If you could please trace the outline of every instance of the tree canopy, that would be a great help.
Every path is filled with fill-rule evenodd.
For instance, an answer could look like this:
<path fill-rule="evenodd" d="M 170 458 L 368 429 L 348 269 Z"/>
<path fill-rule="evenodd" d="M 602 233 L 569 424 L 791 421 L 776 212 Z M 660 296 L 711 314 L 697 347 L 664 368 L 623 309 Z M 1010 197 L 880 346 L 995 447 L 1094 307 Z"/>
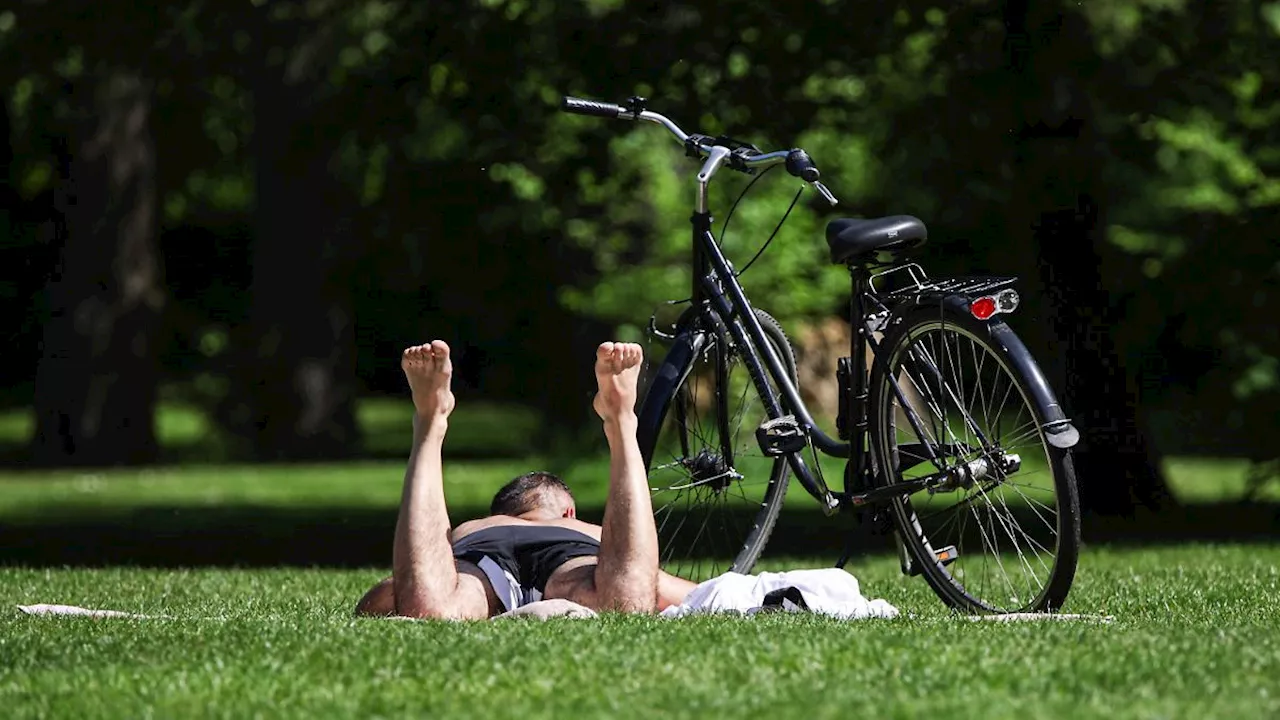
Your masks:
<path fill-rule="evenodd" d="M 806 192 L 764 257 L 742 278 L 753 298 L 789 325 L 811 324 L 841 312 L 848 294 L 844 270 L 828 264 L 820 230 L 835 215 L 914 214 L 930 226 L 929 266 L 940 273 L 1009 272 L 1024 276 L 1026 304 L 1016 327 L 1067 385 L 1070 372 L 1110 374 L 1136 415 L 1120 431 L 1156 435 L 1183 450 L 1217 448 L 1264 458 L 1280 387 L 1277 225 L 1280 200 L 1280 3 L 1257 0 L 1232 4 L 1155 0 L 859 4 L 834 0 L 784 4 L 746 0 L 723 6 L 614 0 L 470 0 L 455 2 L 264 0 L 231 4 L 193 0 L 159 6 L 82 1 L 28 2 L 0 11 L 6 224 L 0 226 L 1 289 L 8 404 L 49 403 L 50 433 L 67 411 L 36 388 L 69 387 L 49 357 L 51 332 L 101 359 L 104 377 L 133 362 L 141 383 L 202 402 L 253 456 L 314 457 L 351 452 L 354 396 L 398 388 L 397 349 L 430 334 L 458 339 L 460 383 L 475 395 L 531 403 L 558 426 L 572 427 L 586 414 L 586 349 L 608 332 L 638 338 L 653 307 L 688 296 L 688 228 L 693 166 L 662 130 L 558 113 L 562 93 L 616 101 L 636 93 L 691 131 L 729 134 L 767 148 L 805 147 L 842 203 L 835 211 Z M 740 266 L 755 254 L 798 189 L 797 181 L 779 172 L 761 179 L 737 209 L 724 237 L 725 251 Z M 93 297 L 104 308 L 129 308 L 137 296 L 154 316 L 119 359 L 98 349 L 75 312 Z M 85 164 L 114 112 L 129 129 L 136 182 L 155 207 Z M 67 219 L 74 194 L 108 199 L 117 214 L 155 217 L 153 230 Z M 747 179 L 725 177 L 712 204 L 722 221 Z M 1067 353 L 1101 358 L 1090 370 L 1066 361 Z M 1054 323 L 1076 304 L 1074 331 Z M 1095 407 L 1095 425 L 1119 410 Z M 146 416 L 153 399 L 128 412 Z M 81 276 L 61 271 L 87 262 Z"/>

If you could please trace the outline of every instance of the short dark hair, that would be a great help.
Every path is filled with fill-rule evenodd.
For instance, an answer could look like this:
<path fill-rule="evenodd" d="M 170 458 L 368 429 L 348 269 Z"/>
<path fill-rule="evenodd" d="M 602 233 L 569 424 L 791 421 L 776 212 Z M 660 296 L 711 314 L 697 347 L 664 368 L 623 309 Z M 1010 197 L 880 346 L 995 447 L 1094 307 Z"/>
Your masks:
<path fill-rule="evenodd" d="M 517 516 L 536 508 L 543 502 L 545 492 L 564 492 L 572 500 L 573 496 L 569 487 L 557 476 L 547 471 L 533 471 L 516 477 L 498 490 L 493 499 L 490 509 L 490 515 L 506 515 Z"/>

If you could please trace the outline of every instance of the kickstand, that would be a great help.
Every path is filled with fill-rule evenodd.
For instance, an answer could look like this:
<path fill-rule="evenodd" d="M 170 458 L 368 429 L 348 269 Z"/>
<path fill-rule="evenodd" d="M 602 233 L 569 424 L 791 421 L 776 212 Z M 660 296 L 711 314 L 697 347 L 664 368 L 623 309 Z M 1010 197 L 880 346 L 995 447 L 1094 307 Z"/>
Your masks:
<path fill-rule="evenodd" d="M 854 531 L 850 530 L 846 535 L 843 552 L 835 565 L 836 568 L 843 569 L 851 557 L 853 550 Z"/>

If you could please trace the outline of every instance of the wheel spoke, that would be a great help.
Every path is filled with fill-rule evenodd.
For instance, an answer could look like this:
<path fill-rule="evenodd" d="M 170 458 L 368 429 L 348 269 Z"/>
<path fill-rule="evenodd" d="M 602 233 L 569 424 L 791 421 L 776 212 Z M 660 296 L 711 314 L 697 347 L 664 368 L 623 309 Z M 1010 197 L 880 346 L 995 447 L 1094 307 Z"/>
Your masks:
<path fill-rule="evenodd" d="M 650 467 L 649 480 L 664 569 L 697 582 L 730 567 L 746 570 L 759 552 L 759 533 L 766 533 L 785 493 L 786 471 L 783 463 L 763 455 L 755 441 L 755 429 L 767 416 L 740 349 L 730 351 L 713 338 L 695 358 L 669 407 L 669 419 L 662 427 L 657 442 L 672 457 Z M 780 335 L 766 325 L 766 332 L 780 356 L 790 365 L 791 353 L 779 347 Z M 723 371 L 717 369 L 719 362 L 727 363 Z"/>
<path fill-rule="evenodd" d="M 1021 564 L 1035 580 L 1037 583 L 1041 582 L 1026 558 L 1018 539 L 1015 535 L 1014 528 L 1020 529 L 1016 522 L 1008 513 L 1008 508 L 1001 498 L 1001 505 L 1004 509 L 1006 514 L 1001 514 L 985 490 L 981 490 L 992 518 L 998 520 L 1000 527 L 1011 542 Z M 1026 539 L 1025 532 L 1023 538 Z"/>
<path fill-rule="evenodd" d="M 1057 533 L 1056 523 L 1051 523 L 1045 519 L 1036 506 L 1044 508 L 1046 512 L 1053 514 L 1056 519 L 1057 515 L 1056 511 L 1044 504 L 1024 494 L 1015 483 L 1006 483 L 1005 486 L 1011 488 L 1026 504 L 1031 511 L 1049 531 L 1052 535 L 1056 537 Z"/>

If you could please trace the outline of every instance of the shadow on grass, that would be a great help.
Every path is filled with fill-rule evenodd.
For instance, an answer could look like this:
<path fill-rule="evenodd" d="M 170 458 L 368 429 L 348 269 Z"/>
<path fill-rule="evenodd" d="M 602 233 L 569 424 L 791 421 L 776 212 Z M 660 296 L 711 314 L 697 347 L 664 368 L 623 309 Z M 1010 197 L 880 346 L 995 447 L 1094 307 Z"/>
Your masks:
<path fill-rule="evenodd" d="M 0 565 L 47 567 L 74 566 L 264 566 L 389 567 L 396 512 L 387 509 L 293 508 L 259 506 L 233 506 L 212 508 L 145 507 L 87 517 L 35 518 L 0 525 Z M 1162 514 L 1131 518 L 1096 518 L 1085 521 L 1086 543 L 1163 544 L 1198 541 L 1280 542 L 1280 504 L 1245 504 L 1191 505 Z M 892 548 L 889 539 L 847 516 L 828 517 L 804 506 L 783 510 L 764 556 L 828 558 L 833 564 L 850 538 L 857 556 L 884 552 Z M 483 507 L 456 508 L 455 521 L 483 515 Z M 584 520 L 599 522 L 599 508 L 583 510 Z"/>

